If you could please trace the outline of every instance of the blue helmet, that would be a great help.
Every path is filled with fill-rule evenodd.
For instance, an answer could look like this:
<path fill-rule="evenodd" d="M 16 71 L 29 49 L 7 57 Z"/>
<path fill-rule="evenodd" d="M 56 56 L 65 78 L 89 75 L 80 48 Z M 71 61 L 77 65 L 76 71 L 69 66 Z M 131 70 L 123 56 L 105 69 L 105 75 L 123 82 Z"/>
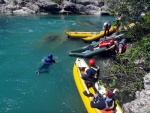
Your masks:
<path fill-rule="evenodd" d="M 52 58 L 51 59 L 54 57 L 52 56 L 54 55 L 50 54 L 49 53 L 48 58 Z"/>

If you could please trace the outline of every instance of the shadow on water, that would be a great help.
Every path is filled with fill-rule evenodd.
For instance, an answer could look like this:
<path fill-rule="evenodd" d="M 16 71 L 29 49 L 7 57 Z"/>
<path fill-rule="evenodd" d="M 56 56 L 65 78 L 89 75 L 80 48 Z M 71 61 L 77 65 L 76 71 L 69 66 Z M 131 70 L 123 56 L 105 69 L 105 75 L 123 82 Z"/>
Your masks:
<path fill-rule="evenodd" d="M 46 36 L 44 39 L 44 42 L 47 43 L 54 41 L 57 41 L 59 37 L 59 35 L 48 35 L 50 36 Z"/>
<path fill-rule="evenodd" d="M 95 26 L 93 27 L 99 27 L 97 26 L 96 25 L 89 21 L 77 21 L 77 24 L 83 25 L 91 27 Z"/>
<path fill-rule="evenodd" d="M 100 28 L 100 27 L 89 21 L 85 21 L 87 20 L 83 21 L 77 21 L 77 24 L 86 26 L 91 27 Z"/>
<path fill-rule="evenodd" d="M 89 27 L 92 27 L 93 29 L 100 29 L 100 26 L 97 25 L 89 21 L 86 21 L 86 20 L 82 21 L 80 20 L 80 21 L 76 21 L 76 24 L 80 26 L 83 26 L 84 28 L 80 30 L 82 32 L 82 31 L 86 31 L 89 32 L 89 30 L 86 29 L 85 28 L 89 28 Z M 67 31 L 76 31 L 75 28 L 70 28 Z M 79 30 L 78 30 L 79 31 Z"/>

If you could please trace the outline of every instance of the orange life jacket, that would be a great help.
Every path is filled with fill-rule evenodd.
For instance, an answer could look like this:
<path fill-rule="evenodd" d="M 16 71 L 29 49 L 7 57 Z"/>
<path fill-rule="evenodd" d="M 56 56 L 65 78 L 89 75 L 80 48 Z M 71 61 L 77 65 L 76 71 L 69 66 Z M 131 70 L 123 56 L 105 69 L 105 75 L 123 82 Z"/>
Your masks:
<path fill-rule="evenodd" d="M 109 48 L 110 44 L 110 40 L 106 40 L 100 43 L 99 44 L 99 48 L 101 48 L 105 47 Z"/>

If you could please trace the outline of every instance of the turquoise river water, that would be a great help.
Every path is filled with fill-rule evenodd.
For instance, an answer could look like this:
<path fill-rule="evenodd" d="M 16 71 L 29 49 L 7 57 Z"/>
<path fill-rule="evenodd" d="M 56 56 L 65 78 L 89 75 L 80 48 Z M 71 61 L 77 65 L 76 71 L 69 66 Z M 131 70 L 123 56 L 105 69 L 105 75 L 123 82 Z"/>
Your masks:
<path fill-rule="evenodd" d="M 86 43 L 79 39 L 74 39 L 68 38 L 64 31 L 101 31 L 103 23 L 107 20 L 113 22 L 113 17 L 104 16 L 76 15 L 48 15 L 38 16 L 34 15 L 22 16 L 9 16 L 0 15 L 0 113 L 85 113 L 87 112 L 84 106 L 77 89 L 74 81 L 72 68 L 76 58 L 68 56 L 68 51 L 72 49 L 86 45 Z M 56 58 L 59 62 L 50 66 L 50 73 L 43 73 L 39 75 L 36 75 L 35 72 L 44 62 L 40 61 L 50 53 L 53 53 L 55 60 Z M 99 57 L 95 56 L 95 60 L 96 59 L 100 65 L 102 60 L 104 60 Z"/>

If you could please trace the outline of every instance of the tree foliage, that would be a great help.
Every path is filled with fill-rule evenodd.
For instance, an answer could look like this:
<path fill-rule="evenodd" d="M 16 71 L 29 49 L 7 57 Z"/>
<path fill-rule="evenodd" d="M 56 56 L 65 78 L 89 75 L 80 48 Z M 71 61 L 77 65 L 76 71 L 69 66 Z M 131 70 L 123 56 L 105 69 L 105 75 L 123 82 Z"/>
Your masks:
<path fill-rule="evenodd" d="M 53 2 L 57 3 L 61 3 L 65 0 L 50 0 Z"/>
<path fill-rule="evenodd" d="M 143 78 L 145 74 L 149 71 L 150 67 L 150 33 L 149 35 L 150 29 L 150 15 L 149 6 L 149 1 L 143 0 L 138 0 L 140 1 L 134 0 L 123 0 L 119 3 L 120 2 L 114 2 L 111 4 L 114 8 L 110 11 L 115 15 L 118 14 L 122 14 L 123 18 L 122 22 L 125 23 L 140 22 L 140 25 L 138 24 L 132 29 L 126 33 L 126 35 L 130 40 L 130 47 L 126 53 L 117 56 L 116 60 L 112 62 L 111 67 L 107 71 L 109 72 L 105 72 L 110 76 L 108 76 L 102 79 L 105 81 L 106 85 L 109 89 L 117 87 L 120 89 L 119 102 L 124 103 L 130 101 L 134 98 L 136 90 L 137 91 L 138 91 L 142 90 L 143 86 Z M 142 17 L 140 12 L 145 12 L 147 16 Z M 135 62 L 138 61 L 138 63 Z"/>
<path fill-rule="evenodd" d="M 124 22 L 128 22 L 130 23 L 138 21 L 138 22 L 141 21 L 141 18 L 139 18 L 142 12 L 145 12 L 143 13 L 147 12 L 147 11 L 149 7 L 149 0 L 137 0 L 139 1 L 135 0 L 120 0 L 120 2 L 116 1 L 118 0 L 114 0 L 110 2 L 108 1 L 110 0 L 107 0 L 111 6 L 110 12 L 111 10 L 112 14 L 116 16 L 118 14 L 122 14 L 124 18 L 123 19 L 122 21 Z"/>

